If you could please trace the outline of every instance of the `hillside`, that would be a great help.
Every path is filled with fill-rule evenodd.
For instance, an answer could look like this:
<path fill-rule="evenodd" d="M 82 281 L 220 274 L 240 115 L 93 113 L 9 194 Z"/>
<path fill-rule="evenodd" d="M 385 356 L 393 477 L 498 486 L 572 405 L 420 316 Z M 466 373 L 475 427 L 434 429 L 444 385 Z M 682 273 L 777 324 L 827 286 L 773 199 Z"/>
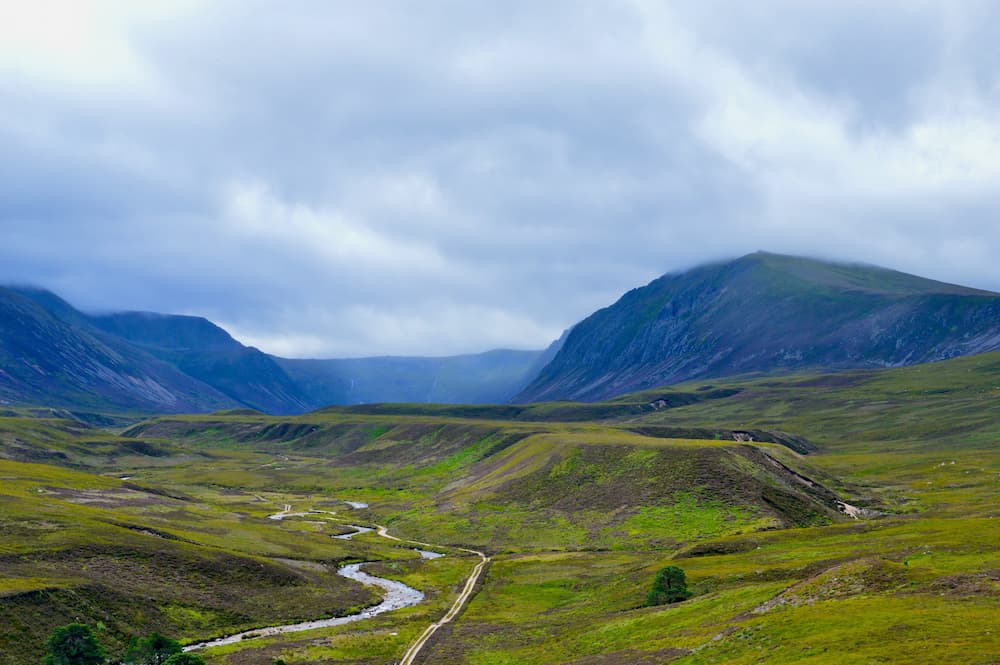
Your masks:
<path fill-rule="evenodd" d="M 51 292 L 32 288 L 0 288 L 0 404 L 53 406 L 88 411 L 134 412 L 143 414 L 214 411 L 220 409 L 247 407 L 277 415 L 294 414 L 330 405 L 382 402 L 417 402 L 488 403 L 505 401 L 526 385 L 548 352 L 501 350 L 452 357 L 426 358 L 415 357 L 300 360 L 277 358 L 240 343 L 223 329 L 205 318 L 142 312 L 128 312 L 94 315 L 83 313 Z"/>
<path fill-rule="evenodd" d="M 573 328 L 559 353 L 514 400 L 520 402 L 548 400 L 600 400 L 631 391 L 690 380 L 755 373 L 889 367 L 933 361 L 1000 348 L 1000 294 L 951 285 L 872 266 L 841 264 L 758 252 L 733 261 L 709 265 L 662 277 L 623 296 L 617 303 L 593 314 Z"/>
<path fill-rule="evenodd" d="M 595 401 L 637 390 L 696 379 L 809 370 L 889 367 L 927 362 L 1000 348 L 1000 295 L 939 282 L 876 267 L 841 264 L 757 252 L 737 260 L 663 276 L 577 324 L 544 351 L 496 350 L 452 357 L 383 357 L 344 359 L 290 359 L 274 357 L 239 342 L 221 328 L 205 318 L 140 312 L 87 315 L 48 291 L 26 288 L 0 290 L 0 398 L 4 403 L 146 414 L 208 411 L 245 407 L 277 415 L 295 414 L 332 405 L 387 403 L 497 404 L 563 400 Z"/>
<path fill-rule="evenodd" d="M 221 328 L 204 318 L 139 312 L 129 312 L 87 317 L 89 321 L 102 330 L 138 346 L 152 355 L 175 366 L 181 371 L 211 386 L 237 403 L 270 413 L 280 414 L 299 413 L 315 405 L 272 357 L 255 348 L 242 345 Z"/>
<path fill-rule="evenodd" d="M 678 663 L 758 663 L 763 652 L 772 663 L 989 663 L 1000 654 L 993 626 L 1000 598 L 995 520 L 1000 422 L 993 413 L 1000 383 L 1000 351 L 908 367 L 684 384 L 625 395 L 610 402 L 488 406 L 412 404 L 338 407 L 296 416 L 271 417 L 244 409 L 203 415 L 169 415 L 142 422 L 117 435 L 42 411 L 0 416 L 0 557 L 0 664 L 37 662 L 50 629 L 74 619 L 105 627 L 100 637 L 116 657 L 130 636 L 160 629 L 189 643 L 236 630 L 350 612 L 373 594 L 330 574 L 341 562 L 366 560 L 368 573 L 400 580 L 426 593 L 425 603 L 351 624 L 271 638 L 251 638 L 203 652 L 210 665 L 395 662 L 428 625 L 441 619 L 479 558 L 459 548 L 481 549 L 493 558 L 465 610 L 429 643 L 417 663 Z M 674 606 L 643 607 L 643 599 L 655 572 L 667 564 L 684 568 L 693 597 Z M 411 538 L 447 556 L 426 561 L 408 544 L 370 532 L 340 540 L 350 524 L 386 526 L 391 537 Z"/>
<path fill-rule="evenodd" d="M 0 404 L 34 404 L 97 410 L 151 412 L 183 412 L 213 410 L 234 405 L 232 401 L 219 391 L 135 346 L 100 331 L 74 316 L 59 316 L 21 292 L 0 288 Z"/>

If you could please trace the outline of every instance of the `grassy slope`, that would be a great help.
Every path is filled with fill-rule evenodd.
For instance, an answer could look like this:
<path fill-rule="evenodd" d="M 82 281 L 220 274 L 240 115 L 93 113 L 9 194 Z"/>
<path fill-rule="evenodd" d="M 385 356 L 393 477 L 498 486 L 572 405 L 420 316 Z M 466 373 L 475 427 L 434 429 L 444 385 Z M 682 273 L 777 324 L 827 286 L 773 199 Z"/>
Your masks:
<path fill-rule="evenodd" d="M 771 428 L 802 434 L 825 449 L 808 460 L 899 516 L 827 527 L 766 532 L 703 542 L 675 554 L 589 553 L 533 555 L 497 562 L 486 588 L 430 662 L 507 663 L 745 663 L 768 662 L 849 663 L 992 663 L 1000 660 L 1000 650 L 995 621 L 1000 604 L 1000 540 L 996 526 L 1000 428 L 996 402 L 1000 394 L 1000 353 L 890 371 L 756 380 L 732 385 L 742 391 L 735 397 L 646 414 L 638 421 L 674 427 Z M 637 609 L 641 592 L 657 568 L 668 563 L 683 566 L 697 595 L 691 600 L 667 609 Z M 539 619 L 525 632 L 518 611 L 526 604 Z M 656 398 L 658 390 L 622 398 L 637 403 Z"/>
<path fill-rule="evenodd" d="M 136 483 L 48 465 L 0 460 L 0 646 L 0 664 L 38 661 L 44 637 L 56 626 L 80 618 L 103 625 L 102 639 L 114 654 L 120 652 L 129 635 L 157 630 L 177 635 L 206 637 L 267 624 L 344 612 L 371 603 L 377 596 L 321 568 L 293 566 L 288 561 L 305 560 L 335 564 L 338 560 L 410 558 L 415 556 L 374 543 L 349 544 L 331 539 L 319 527 L 293 520 L 278 522 L 264 518 L 284 497 L 259 497 L 238 492 L 218 492 L 195 487 L 190 494 L 174 488 L 165 492 Z M 259 464 L 266 461 L 243 454 L 238 464 Z M 188 458 L 178 457 L 180 464 L 190 464 Z"/>
<path fill-rule="evenodd" d="M 705 389 L 697 384 L 633 395 L 607 405 L 537 405 L 515 414 L 501 407 L 469 411 L 462 407 L 339 409 L 289 419 L 237 414 L 161 419 L 130 432 L 170 453 L 163 458 L 117 456 L 88 463 L 136 475 L 131 482 L 191 499 L 180 506 L 74 503 L 57 494 L 43 522 L 63 525 L 90 510 L 80 529 L 59 528 L 67 550 L 94 539 L 135 548 L 136 532 L 106 523 L 128 521 L 188 540 L 194 556 L 219 543 L 226 555 L 321 561 L 346 556 L 398 560 L 386 570 L 433 592 L 432 602 L 358 626 L 237 645 L 209 654 L 211 663 L 267 663 L 278 655 L 291 664 L 389 662 L 445 605 L 471 563 L 457 557 L 420 564 L 369 534 L 344 544 L 321 537 L 311 519 L 264 525 L 262 515 L 283 503 L 333 510 L 337 497 L 369 501 L 373 507 L 357 517 L 388 523 L 396 533 L 442 542 L 485 545 L 497 554 L 482 589 L 459 620 L 431 644 L 425 663 L 657 663 L 766 662 L 996 662 L 1000 650 L 991 622 L 998 608 L 999 544 L 995 532 L 1000 353 L 884 372 L 762 379 Z M 28 558 L 15 576 L 5 571 L 0 583 L 79 589 L 82 583 L 48 561 L 48 532 L 19 532 L 11 538 Z M 805 493 L 763 453 L 832 488 L 843 498 L 891 513 L 877 521 L 847 522 L 824 510 L 826 495 Z M 656 569 L 669 563 L 684 567 L 696 596 L 671 608 L 639 608 Z M 783 447 L 712 440 L 740 429 L 791 432 L 823 448 L 805 459 Z M 260 598 L 274 598 L 274 615 L 294 614 L 287 583 L 255 580 Z M 135 626 L 162 626 L 185 638 L 202 637 L 212 629 L 190 618 L 172 623 L 136 622 Z M 22 501 L 4 483 L 0 506 L 13 524 L 25 519 Z M 765 487 L 798 492 L 793 508 L 763 502 Z M 697 441 L 638 435 L 650 427 L 711 437 Z M 101 492 L 121 493 L 120 481 L 79 474 L 66 484 L 109 483 Z M 552 422 L 544 417 L 578 419 L 593 406 L 611 422 Z M 317 593 L 336 593 L 328 579 L 307 582 Z M 43 638 L 45 630 L 22 628 L 25 640 Z M 816 520 L 795 521 L 799 509 L 814 510 Z M 23 464 L 2 474 L 10 479 L 29 473 Z M 811 524 L 820 526 L 759 531 L 763 527 Z M 101 619 L 94 607 L 76 612 Z M 200 610 L 219 626 L 221 615 Z M 720 389 L 716 399 L 695 398 Z"/>
<path fill-rule="evenodd" d="M 384 417 L 330 411 L 291 419 L 209 416 L 161 419 L 131 431 L 136 435 L 167 437 L 203 447 L 257 448 L 288 455 L 321 456 L 327 460 L 323 466 L 285 464 L 283 471 L 268 479 L 234 469 L 231 476 L 184 471 L 189 479 L 258 487 L 277 482 L 283 487 L 377 497 L 392 527 L 436 542 L 482 546 L 494 552 L 535 547 L 588 548 L 667 547 L 694 538 L 780 526 L 826 523 L 839 519 L 831 495 L 801 487 L 774 459 L 808 470 L 803 460 L 779 445 L 749 446 L 732 441 L 672 439 L 641 435 L 617 427 L 586 423 L 529 423 L 413 415 Z"/>

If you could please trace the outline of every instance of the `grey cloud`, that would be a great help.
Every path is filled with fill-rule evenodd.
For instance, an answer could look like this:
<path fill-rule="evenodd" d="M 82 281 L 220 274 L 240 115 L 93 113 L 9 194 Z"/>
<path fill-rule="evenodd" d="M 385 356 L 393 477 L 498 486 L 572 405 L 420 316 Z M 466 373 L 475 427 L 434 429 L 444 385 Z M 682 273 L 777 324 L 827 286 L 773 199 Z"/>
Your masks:
<path fill-rule="evenodd" d="M 0 230 L 0 279 L 42 283 L 89 309 L 137 308 L 202 314 L 225 324 L 246 340 L 288 355 L 444 354 L 498 347 L 540 348 L 579 318 L 665 271 L 761 249 L 867 261 L 982 287 L 1000 289 L 992 258 L 1000 249 L 995 183 L 1000 174 L 997 49 L 989 38 L 998 13 L 986 3 L 730 3 L 636 2 L 605 2 L 413 3 L 212 3 L 115 24 L 131 60 L 102 77 L 68 65 L 61 77 L 0 66 Z"/>

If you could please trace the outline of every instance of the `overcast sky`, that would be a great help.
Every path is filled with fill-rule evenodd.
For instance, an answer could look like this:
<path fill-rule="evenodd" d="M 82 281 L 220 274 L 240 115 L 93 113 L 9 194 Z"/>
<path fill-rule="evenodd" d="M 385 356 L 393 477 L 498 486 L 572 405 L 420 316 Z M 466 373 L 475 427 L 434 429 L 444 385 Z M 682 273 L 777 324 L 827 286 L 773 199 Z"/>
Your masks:
<path fill-rule="evenodd" d="M 87 310 L 137 309 L 205 315 L 266 352 L 302 357 L 460 353 L 498 347 L 543 348 L 566 327 L 664 272 L 760 249 L 868 262 L 1000 292 L 1000 3 L 951 1 L 781 2 L 406 1 L 60 2 L 2 0 L 0 9 L 0 281 L 44 285 Z"/>

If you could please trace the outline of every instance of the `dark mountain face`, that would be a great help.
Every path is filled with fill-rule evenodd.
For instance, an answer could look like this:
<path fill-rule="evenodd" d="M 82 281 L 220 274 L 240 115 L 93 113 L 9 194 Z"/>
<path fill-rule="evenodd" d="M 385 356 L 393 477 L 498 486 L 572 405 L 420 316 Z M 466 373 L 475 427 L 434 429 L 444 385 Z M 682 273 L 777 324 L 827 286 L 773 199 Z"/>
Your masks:
<path fill-rule="evenodd" d="M 292 414 L 328 405 L 395 401 L 479 403 L 565 399 L 598 400 L 635 390 L 692 379 L 758 372 L 898 366 L 1000 349 L 1000 295 L 933 281 L 875 267 L 839 264 L 762 253 L 666 276 L 625 294 L 617 303 L 588 317 L 545 351 L 499 351 L 442 358 L 373 358 L 330 360 L 291 360 L 276 358 L 235 341 L 225 330 L 202 318 L 131 312 L 96 316 L 86 315 L 46 290 L 0 288 L 0 404 L 38 404 L 99 411 L 190 412 L 245 407 L 276 414 Z"/>
<path fill-rule="evenodd" d="M 46 293 L 37 291 L 26 294 L 14 290 L 0 288 L 0 401 L 8 403 L 30 403 L 80 408 L 151 412 L 180 412 L 212 410 L 232 406 L 233 402 L 220 392 L 132 345 L 102 333 L 84 322 L 84 317 L 50 293 L 41 301 L 53 306 L 57 313 L 53 313 L 29 295 Z"/>
<path fill-rule="evenodd" d="M 437 358 L 369 358 L 338 360 L 281 360 L 235 341 L 226 331 L 204 318 L 139 312 L 92 315 L 83 314 L 51 292 L 31 288 L 0 289 L 0 404 L 40 404 L 87 410 L 154 413 L 197 412 L 246 407 L 273 414 L 293 414 L 330 405 L 388 401 L 475 403 L 507 401 L 537 373 L 537 361 L 542 352 L 501 350 L 472 355 Z"/>
<path fill-rule="evenodd" d="M 310 400 L 272 357 L 252 347 L 247 347 L 234 340 L 226 331 L 204 318 L 139 312 L 127 312 L 90 317 L 90 321 L 102 330 L 138 346 L 158 358 L 174 365 L 183 372 L 215 388 L 239 404 L 272 414 L 287 414 L 300 413 L 310 408 Z"/>
<path fill-rule="evenodd" d="M 640 389 L 692 379 L 809 368 L 830 369 L 898 366 L 1000 349 L 1000 294 L 959 287 L 875 267 L 840 264 L 762 253 L 729 262 L 705 266 L 678 274 L 669 274 L 624 295 L 617 303 L 588 317 L 571 331 L 559 353 L 515 400 L 521 402 L 564 399 L 597 400 Z"/>

